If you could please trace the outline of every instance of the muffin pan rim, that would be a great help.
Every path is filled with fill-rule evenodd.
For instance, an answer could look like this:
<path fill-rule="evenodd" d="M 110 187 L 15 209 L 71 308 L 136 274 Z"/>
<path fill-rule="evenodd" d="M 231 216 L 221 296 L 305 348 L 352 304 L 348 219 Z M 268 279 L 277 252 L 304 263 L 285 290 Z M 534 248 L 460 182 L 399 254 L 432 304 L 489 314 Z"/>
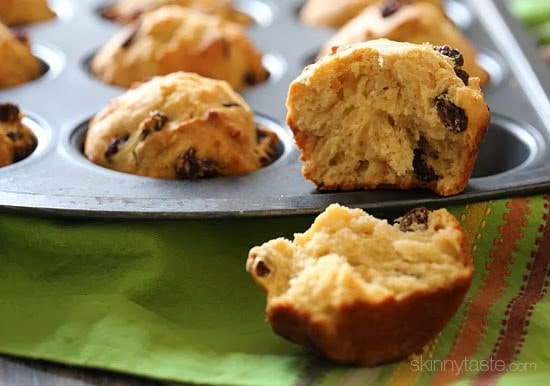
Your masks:
<path fill-rule="evenodd" d="M 537 145 L 534 154 L 519 165 L 502 173 L 472 179 L 466 191 L 458 196 L 440 197 L 425 191 L 378 191 L 327 193 L 316 192 L 313 185 L 298 175 L 301 165 L 298 161 L 299 152 L 292 146 L 282 160 L 241 178 L 226 180 L 230 189 L 241 189 L 215 198 L 208 195 L 195 197 L 191 193 L 195 190 L 168 191 L 166 196 L 151 192 L 156 198 L 145 197 L 143 189 L 138 195 L 122 194 L 110 196 L 103 191 L 88 195 L 67 185 L 52 195 L 23 187 L 17 191 L 6 189 L 0 180 L 0 210 L 34 212 L 74 216 L 144 218 L 167 218 L 287 215 L 318 212 L 333 201 L 357 207 L 383 209 L 401 208 L 416 205 L 439 206 L 501 196 L 512 193 L 537 192 L 550 187 L 550 181 L 537 178 L 538 173 L 550 174 L 550 156 L 546 150 L 550 142 L 550 121 L 539 123 L 520 116 L 518 120 L 533 128 Z M 76 126 L 72 124 L 86 120 L 73 117 L 61 120 L 57 109 L 53 112 L 37 109 L 35 104 L 25 105 L 25 93 L 37 84 L 33 82 L 26 85 L 23 89 L 0 91 L 0 100 L 8 102 L 10 92 L 25 114 L 29 110 L 53 128 L 47 151 L 31 156 L 8 169 L 0 169 L 0 176 L 3 177 L 16 168 L 29 173 L 36 172 L 41 162 L 58 167 L 74 156 L 64 150 L 64 141 Z M 303 56 L 303 51 L 289 58 L 284 56 L 292 50 L 283 50 L 257 44 L 264 55 L 275 52 L 286 58 L 287 67 L 281 78 L 268 85 L 259 85 L 243 93 L 253 110 L 263 113 L 279 124 L 284 118 L 280 104 L 286 95 L 279 95 L 279 101 L 267 104 L 255 100 L 268 92 L 285 90 L 285 84 L 295 76 L 296 64 L 290 61 Z M 98 81 L 83 74 L 82 57 L 73 58 L 68 54 L 58 76 L 44 79 L 38 90 L 68 81 L 71 76 L 78 86 L 95 87 Z M 62 19 L 45 23 L 30 28 L 31 42 L 44 43 L 58 48 L 63 53 L 68 43 L 57 46 L 40 38 L 41 31 L 54 27 L 75 25 L 80 17 L 103 1 L 89 0 L 81 7 L 74 6 L 72 19 Z M 515 79 L 518 67 L 507 51 L 503 53 L 480 41 L 480 53 L 495 51 L 504 77 L 508 75 Z M 269 28 L 288 28 L 291 34 L 306 27 L 297 25 L 297 20 L 275 20 L 268 26 L 255 25 L 248 31 L 258 38 L 266 38 Z M 282 16 L 294 15 L 291 10 L 300 1 L 286 0 L 277 5 L 277 13 Z M 495 99 L 512 85 L 503 81 L 494 86 L 490 86 L 487 90 Z M 89 27 L 90 23 L 97 28 L 112 24 L 92 14 L 91 19 L 83 22 Z M 120 94 L 124 90 L 101 83 L 102 96 Z M 76 111 L 74 115 L 89 117 L 90 110 L 97 111 L 95 102 Z M 467 29 L 470 34 L 479 30 L 479 18 L 468 8 L 474 19 Z M 291 188 L 288 193 L 278 188 L 296 183 L 301 185 L 301 194 L 295 194 Z M 84 170 L 75 162 L 66 166 L 76 175 Z M 161 186 L 179 186 L 181 182 L 169 181 L 158 181 Z M 512 119 L 514 112 L 502 108 L 494 111 L 506 112 L 505 119 Z M 313 39 L 322 36 L 310 28 L 306 36 Z M 131 180 L 148 178 L 114 172 Z M 217 181 L 200 181 L 197 185 L 214 186 Z M 109 178 L 113 171 L 92 164 L 94 168 L 106 170 Z M 265 197 L 266 182 L 272 191 Z M 518 92 L 527 92 L 523 85 L 518 85 Z M 480 0 L 481 3 L 494 4 L 489 0 Z M 276 180 L 261 176 L 264 172 Z M 541 85 L 536 78 L 528 81 Z M 247 184 L 256 189 L 242 189 Z M 517 186 L 518 178 L 525 185 Z M 542 119 L 545 115 L 539 111 L 538 117 Z M 45 177 L 55 181 L 55 175 Z M 275 107 L 275 112 L 270 112 L 270 107 Z"/>

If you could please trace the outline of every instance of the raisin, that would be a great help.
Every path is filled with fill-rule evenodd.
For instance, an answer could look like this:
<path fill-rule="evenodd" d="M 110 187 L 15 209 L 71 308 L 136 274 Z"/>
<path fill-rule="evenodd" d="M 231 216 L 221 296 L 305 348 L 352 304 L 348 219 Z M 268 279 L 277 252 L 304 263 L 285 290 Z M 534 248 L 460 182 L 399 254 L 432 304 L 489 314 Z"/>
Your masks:
<path fill-rule="evenodd" d="M 231 55 L 231 47 L 227 40 L 222 38 L 221 40 L 223 56 L 227 58 L 229 58 Z"/>
<path fill-rule="evenodd" d="M 15 38 L 15 39 L 24 44 L 28 44 L 29 42 L 29 36 L 27 32 L 23 30 L 13 30 L 13 34 Z"/>
<path fill-rule="evenodd" d="M 442 45 L 444 46 L 434 46 L 434 50 L 435 50 L 446 56 L 452 58 L 455 64 L 455 67 L 461 67 L 464 63 L 464 59 L 462 54 L 457 50 L 447 45 Z"/>
<path fill-rule="evenodd" d="M 14 163 L 28 157 L 36 148 L 38 144 L 37 138 L 33 137 L 32 138 L 29 146 L 18 147 L 16 146 L 15 148 L 13 160 Z"/>
<path fill-rule="evenodd" d="M 403 0 L 389 0 L 382 5 L 380 10 L 381 12 L 382 17 L 385 18 L 390 16 L 399 10 L 403 5 L 407 3 L 407 1 Z"/>
<path fill-rule="evenodd" d="M 458 67 L 455 71 L 456 75 L 462 80 L 465 85 L 468 85 L 469 79 L 469 73 L 459 68 Z"/>
<path fill-rule="evenodd" d="M 110 161 L 112 157 L 118 153 L 120 145 L 124 144 L 129 138 L 129 134 L 127 134 L 123 137 L 117 138 L 113 138 L 111 141 L 104 154 L 105 158 Z"/>
<path fill-rule="evenodd" d="M 444 125 L 454 133 L 460 133 L 466 130 L 468 125 L 468 118 L 464 110 L 456 105 L 450 101 L 447 93 L 442 93 L 435 98 L 435 104 L 438 111 L 439 116 Z"/>
<path fill-rule="evenodd" d="M 427 163 L 426 159 L 426 155 L 423 149 L 418 148 L 414 150 L 413 167 L 414 172 L 417 178 L 422 181 L 426 182 L 430 182 L 436 180 L 440 178 L 435 172 L 433 168 Z"/>
<path fill-rule="evenodd" d="M 198 178 L 207 178 L 214 177 L 219 175 L 219 167 L 216 161 L 206 158 L 198 158 L 196 152 L 195 148 L 191 147 L 176 159 L 176 173 L 178 177 L 183 178 L 195 179 Z"/>
<path fill-rule="evenodd" d="M 263 277 L 267 276 L 272 272 L 262 260 L 259 260 L 256 265 L 256 273 L 259 277 Z"/>
<path fill-rule="evenodd" d="M 246 85 L 247 85 L 251 86 L 256 84 L 257 82 L 254 73 L 248 72 L 244 74 L 243 80 Z"/>
<path fill-rule="evenodd" d="M 429 215 L 429 211 L 424 207 L 420 207 L 411 210 L 403 216 L 398 220 L 399 224 L 399 230 L 403 232 L 407 232 L 416 230 L 421 229 L 427 229 L 428 225 Z"/>
<path fill-rule="evenodd" d="M 230 107 L 240 107 L 242 106 L 238 103 L 231 101 L 227 102 L 222 103 L 222 106 L 229 108 Z"/>
<path fill-rule="evenodd" d="M 128 49 L 133 42 L 140 28 L 141 24 L 137 22 L 136 23 L 128 26 L 126 31 L 127 31 L 126 37 L 125 38 L 122 42 L 121 44 L 121 48 Z"/>
<path fill-rule="evenodd" d="M 143 130 L 142 128 L 141 135 L 141 139 L 142 141 L 146 139 L 151 133 L 151 130 L 147 129 L 149 128 L 144 128 Z"/>
<path fill-rule="evenodd" d="M 280 152 L 279 143 L 279 139 L 276 134 L 263 127 L 256 125 L 256 141 L 258 145 L 262 148 L 267 145 L 269 147 L 265 150 L 265 154 L 261 155 L 259 159 L 261 166 L 264 167 L 274 162 Z"/>
<path fill-rule="evenodd" d="M 267 155 L 269 156 L 263 156 L 259 158 L 260 163 L 262 167 L 268 166 L 268 165 L 272 163 L 272 155 L 270 154 Z"/>
<path fill-rule="evenodd" d="M 13 122 L 18 120 L 19 118 L 20 112 L 19 108 L 15 105 L 11 103 L 2 103 L 4 104 L 0 104 L 0 122 Z"/>
<path fill-rule="evenodd" d="M 262 128 L 258 125 L 256 125 L 256 141 L 259 145 L 267 136 L 268 138 L 268 133 Z"/>

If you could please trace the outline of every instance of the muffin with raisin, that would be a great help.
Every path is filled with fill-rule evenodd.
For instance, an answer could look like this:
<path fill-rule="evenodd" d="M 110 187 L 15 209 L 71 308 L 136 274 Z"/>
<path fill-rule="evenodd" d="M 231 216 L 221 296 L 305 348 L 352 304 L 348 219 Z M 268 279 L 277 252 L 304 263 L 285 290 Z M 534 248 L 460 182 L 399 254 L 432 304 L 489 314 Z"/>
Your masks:
<path fill-rule="evenodd" d="M 28 38 L 26 34 L 22 32 L 14 33 L 0 22 L 0 53 L 2 53 L 2 60 L 0 60 L 0 89 L 4 88 L 13 87 L 30 81 L 35 79 L 41 75 L 42 71 L 40 62 L 32 53 Z"/>
<path fill-rule="evenodd" d="M 0 103 L 0 167 L 12 164 L 25 158 L 31 154 L 35 149 L 37 145 L 37 140 L 33 132 L 26 126 L 22 122 L 23 116 L 18 107 L 11 103 Z"/>
<path fill-rule="evenodd" d="M 203 76 L 227 81 L 235 89 L 239 90 L 265 81 L 269 75 L 262 63 L 262 56 L 247 36 L 244 28 L 240 25 L 226 21 L 219 17 L 188 8 L 177 6 L 167 6 L 144 13 L 136 22 L 128 25 L 101 48 L 91 61 L 91 70 L 96 76 L 107 83 L 122 87 L 129 87 L 133 82 L 145 80 L 153 76 L 179 71 L 193 72 Z"/>
<path fill-rule="evenodd" d="M 208 177 L 246 174 L 270 163 L 274 158 L 278 148 L 277 137 L 269 131 L 262 131 L 256 127 L 253 113 L 243 98 L 232 89 L 227 82 L 210 79 L 191 73 L 177 72 L 161 77 L 155 77 L 147 82 L 136 85 L 121 96 L 113 100 L 91 120 L 84 145 L 85 155 L 93 162 L 104 167 L 128 173 L 156 178 L 193 179 Z"/>
<path fill-rule="evenodd" d="M 196 9 L 205 13 L 217 15 L 226 20 L 243 24 L 248 24 L 252 21 L 249 16 L 235 8 L 232 0 L 117 0 L 105 6 L 102 10 L 102 15 L 107 18 L 125 24 L 130 22 L 139 17 L 142 13 L 168 5 L 177 5 Z"/>
<path fill-rule="evenodd" d="M 306 25 L 321 27 L 331 27 L 336 28 L 340 27 L 359 14 L 365 8 L 377 3 L 380 0 L 308 0 L 300 12 L 300 18 Z M 442 0 L 420 0 L 425 2 L 429 2 L 437 6 L 442 7 Z M 397 7 L 399 3 L 409 1 L 407 0 L 393 0 L 394 6 Z"/>
<path fill-rule="evenodd" d="M 333 204 L 317 217 L 312 226 L 304 233 L 295 233 L 293 242 L 280 237 L 251 249 L 245 266 L 257 284 L 267 292 L 266 318 L 276 333 L 333 361 L 364 366 L 376 365 L 400 359 L 419 350 L 438 334 L 457 311 L 471 283 L 473 272 L 473 265 L 465 233 L 456 219 L 445 209 L 429 211 L 425 208 L 414 208 L 392 225 L 385 220 L 378 219 L 358 209 L 352 209 Z"/>
<path fill-rule="evenodd" d="M 47 0 L 0 0 L 0 22 L 10 26 L 29 24 L 43 21 L 51 19 L 55 17 L 55 13 L 49 8 Z"/>
<path fill-rule="evenodd" d="M 379 39 L 339 48 L 306 68 L 300 76 L 291 83 L 287 99 L 287 123 L 292 130 L 304 164 L 303 175 L 313 181 L 319 190 L 338 190 L 371 189 L 380 187 L 401 189 L 424 188 L 445 196 L 459 193 L 466 188 L 482 141 L 490 120 L 490 113 L 479 85 L 479 78 L 469 76 L 462 68 L 463 56 L 451 47 L 397 42 Z"/>
<path fill-rule="evenodd" d="M 464 63 L 462 65 L 463 70 L 473 76 L 480 78 L 480 84 L 483 86 L 487 84 L 489 79 L 488 73 L 476 62 L 476 49 L 471 43 L 444 13 L 441 7 L 421 0 L 387 0 L 366 8 L 357 16 L 344 25 L 323 47 L 319 56 L 325 55 L 331 52 L 332 47 L 351 44 L 381 38 L 397 41 L 416 43 L 430 42 L 435 45 L 448 45 L 458 50 L 463 56 Z"/>

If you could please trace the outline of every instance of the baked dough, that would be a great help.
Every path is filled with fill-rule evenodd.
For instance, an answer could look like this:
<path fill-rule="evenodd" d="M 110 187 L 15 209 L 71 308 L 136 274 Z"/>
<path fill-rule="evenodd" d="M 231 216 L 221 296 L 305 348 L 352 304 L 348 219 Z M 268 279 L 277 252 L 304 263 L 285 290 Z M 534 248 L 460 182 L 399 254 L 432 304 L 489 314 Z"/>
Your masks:
<path fill-rule="evenodd" d="M 128 173 L 150 177 L 192 179 L 220 176 L 246 174 L 272 162 L 278 151 L 278 138 L 267 131 L 257 130 L 253 113 L 247 104 L 226 82 L 206 78 L 190 73 L 179 72 L 160 77 L 155 77 L 145 83 L 137 85 L 121 96 L 113 100 L 90 121 L 84 147 L 85 155 L 93 162 L 104 167 Z"/>
<path fill-rule="evenodd" d="M 214 14 L 226 20 L 243 24 L 248 24 L 252 21 L 250 17 L 244 13 L 236 9 L 232 0 L 118 0 L 104 7 L 102 11 L 102 15 L 107 18 L 125 24 L 137 19 L 142 13 L 168 5 L 177 5 L 196 9 L 210 14 Z"/>
<path fill-rule="evenodd" d="M 380 39 L 341 47 L 309 67 L 290 85 L 287 101 L 287 123 L 292 130 L 304 164 L 303 174 L 322 190 L 346 190 L 388 187 L 401 189 L 426 188 L 445 196 L 459 193 L 465 189 L 472 171 L 480 145 L 490 121 L 490 114 L 479 86 L 479 79 L 467 75 L 461 68 L 463 58 L 459 52 L 447 46 L 435 47 L 427 43 L 421 45 Z"/>
<path fill-rule="evenodd" d="M 55 13 L 50 9 L 46 0 L 0 0 L 0 22 L 10 26 L 29 24 L 43 21 L 51 19 L 55 17 Z"/>
<path fill-rule="evenodd" d="M 30 155 L 35 149 L 37 145 L 37 140 L 33 132 L 26 126 L 22 122 L 23 115 L 17 106 L 11 103 L 0 103 L 0 167 L 6 166 L 19 161 Z"/>
<path fill-rule="evenodd" d="M 300 12 L 300 18 L 306 25 L 321 27 L 331 27 L 336 28 L 340 27 L 359 14 L 365 8 L 377 3 L 380 0 L 308 0 Z M 442 7 L 441 0 L 421 0 L 436 5 Z M 402 2 L 404 0 L 390 0 L 394 3 Z"/>
<path fill-rule="evenodd" d="M 247 37 L 245 29 L 240 25 L 226 21 L 215 15 L 209 15 L 199 11 L 179 6 L 166 6 L 143 14 L 139 20 L 128 25 L 101 48 L 91 61 L 91 70 L 95 75 L 106 83 L 122 87 L 130 87 L 133 82 L 146 80 L 152 76 L 163 75 L 178 71 L 194 72 L 202 76 L 228 81 L 234 89 L 238 90 L 261 83 L 269 77 L 269 73 L 262 64 L 262 56 Z"/>
<path fill-rule="evenodd" d="M 41 65 L 38 59 L 32 54 L 27 35 L 21 32 L 15 34 L 10 31 L 7 27 L 0 23 L 0 52 L 2 55 L 2 59 L 0 62 L 0 89 L 4 88 L 13 87 L 30 81 L 40 76 L 42 72 Z"/>
<path fill-rule="evenodd" d="M 376 365 L 400 359 L 419 350 L 439 333 L 456 312 L 470 285 L 473 273 L 473 266 L 465 233 L 455 218 L 445 208 L 431 212 L 424 208 L 415 208 L 392 225 L 385 220 L 379 220 L 358 209 L 350 209 L 333 203 L 318 217 L 305 233 L 295 233 L 293 242 L 280 237 L 251 249 L 245 267 L 258 285 L 267 292 L 266 318 L 276 333 L 333 361 L 365 366 Z"/>
<path fill-rule="evenodd" d="M 446 16 L 441 7 L 427 2 L 416 0 L 401 1 L 392 0 L 367 7 L 357 16 L 344 25 L 324 46 L 320 52 L 320 56 L 328 54 L 334 46 L 347 45 L 374 39 L 383 38 L 391 40 L 421 44 L 425 42 L 429 42 L 435 45 L 447 45 L 456 49 L 463 55 L 464 61 L 462 68 L 471 75 L 480 78 L 480 86 L 485 86 L 489 80 L 489 74 L 476 63 L 476 50 L 472 44 L 452 22 Z"/>

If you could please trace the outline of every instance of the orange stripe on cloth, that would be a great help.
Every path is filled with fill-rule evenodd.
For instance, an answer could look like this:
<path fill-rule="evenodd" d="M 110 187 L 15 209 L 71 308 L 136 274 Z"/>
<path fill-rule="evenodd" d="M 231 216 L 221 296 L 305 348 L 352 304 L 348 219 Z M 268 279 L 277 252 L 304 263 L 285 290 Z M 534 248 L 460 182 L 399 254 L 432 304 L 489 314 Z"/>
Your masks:
<path fill-rule="evenodd" d="M 501 331 L 492 353 L 490 360 L 499 366 L 493 366 L 487 371 L 477 375 L 472 384 L 477 385 L 495 385 L 501 376 L 505 374 L 505 370 L 517 357 L 520 353 L 528 331 L 529 319 L 536 304 L 545 297 L 549 284 L 547 278 L 550 268 L 550 196 L 546 196 L 544 220 L 545 224 L 542 228 L 542 237 L 536 240 L 538 248 L 531 253 L 532 260 L 526 265 L 530 273 L 523 278 L 524 284 L 520 288 L 519 294 L 511 300 L 507 307 L 502 323 L 504 327 Z"/>
<path fill-rule="evenodd" d="M 471 299 L 466 306 L 461 327 L 458 333 L 453 347 L 445 360 L 448 363 L 461 363 L 464 359 L 474 355 L 486 335 L 491 309 L 499 298 L 504 295 L 508 279 L 511 273 L 509 268 L 513 261 L 512 253 L 518 249 L 517 241 L 523 237 L 522 228 L 525 224 L 525 217 L 529 212 L 528 199 L 513 199 L 505 204 L 509 211 L 503 215 L 504 224 L 498 228 L 500 235 L 493 241 L 495 248 L 489 252 L 489 259 L 486 265 L 487 272 L 482 278 L 483 283 L 477 292 Z M 446 385 L 463 376 L 464 370 L 460 367 L 461 371 L 442 371 L 437 373 L 432 380 L 433 385 Z"/>

